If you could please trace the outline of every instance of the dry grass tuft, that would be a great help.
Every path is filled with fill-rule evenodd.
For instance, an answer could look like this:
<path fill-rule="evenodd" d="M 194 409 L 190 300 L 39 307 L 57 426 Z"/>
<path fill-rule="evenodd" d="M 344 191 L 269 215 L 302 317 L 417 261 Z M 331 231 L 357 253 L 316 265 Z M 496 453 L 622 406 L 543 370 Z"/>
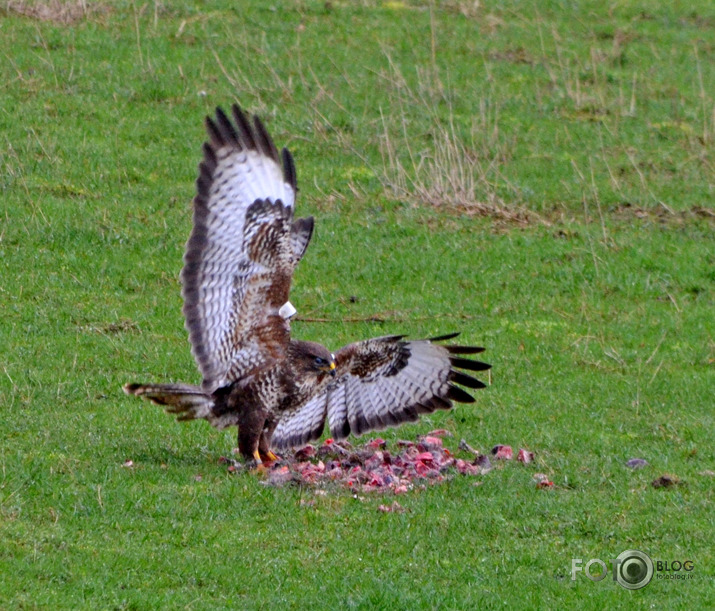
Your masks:
<path fill-rule="evenodd" d="M 377 173 L 383 185 L 394 197 L 419 205 L 428 205 L 474 215 L 490 216 L 500 220 L 525 224 L 536 219 L 535 215 L 515 203 L 519 198 L 518 191 L 499 170 L 509 158 L 509 148 L 500 135 L 498 107 L 489 100 L 482 98 L 478 112 L 472 118 L 470 127 L 461 129 L 456 125 L 450 102 L 452 95 L 442 82 L 436 69 L 417 71 L 417 84 L 413 87 L 390 60 L 390 74 L 385 77 L 390 84 L 388 88 L 390 110 L 389 118 L 382 114 L 382 133 L 380 144 L 383 166 Z M 504 196 L 510 197 L 511 202 L 505 201 Z"/>
<path fill-rule="evenodd" d="M 497 193 L 493 178 L 498 174 L 497 159 L 493 158 L 485 160 L 480 156 L 477 146 L 479 131 L 473 127 L 471 137 L 468 142 L 458 135 L 452 121 L 445 125 L 434 122 L 431 146 L 418 151 L 414 150 L 413 140 L 407 132 L 406 123 L 402 116 L 403 133 L 397 137 L 391 135 L 385 120 L 381 149 L 383 164 L 380 180 L 393 196 L 417 204 L 457 210 L 469 214 L 495 217 L 504 220 L 525 223 L 531 219 L 528 212 L 507 204 Z"/>

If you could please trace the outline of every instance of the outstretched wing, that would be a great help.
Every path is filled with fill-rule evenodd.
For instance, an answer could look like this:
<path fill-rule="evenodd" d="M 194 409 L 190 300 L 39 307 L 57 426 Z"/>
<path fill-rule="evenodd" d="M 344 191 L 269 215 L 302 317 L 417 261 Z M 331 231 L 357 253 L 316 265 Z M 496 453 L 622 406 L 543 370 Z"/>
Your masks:
<path fill-rule="evenodd" d="M 341 439 L 352 433 L 356 435 L 418 419 L 420 414 L 433 412 L 437 409 L 451 409 L 453 401 L 467 403 L 473 402 L 475 398 L 455 384 L 474 389 L 485 388 L 485 383 L 457 370 L 461 369 L 480 371 L 489 369 L 490 365 L 458 356 L 482 352 L 483 348 L 469 346 L 441 345 L 433 342 L 454 338 L 456 334 L 428 340 L 403 341 L 402 336 L 390 336 L 372 339 L 348 345 L 335 354 L 337 378 L 323 391 L 295 410 L 283 413 L 272 437 L 272 447 L 279 449 L 301 446 L 321 436 L 327 418 L 332 438 Z"/>
<path fill-rule="evenodd" d="M 260 120 L 255 116 L 251 122 L 235 104 L 232 108 L 233 122 L 217 107 L 215 120 L 207 116 L 206 125 L 210 140 L 204 144 L 204 158 L 200 165 L 193 208 L 193 229 L 187 244 L 182 275 L 185 319 L 193 354 L 204 380 L 202 388 L 209 392 L 240 378 L 250 370 L 262 366 L 281 355 L 289 338 L 288 324 L 278 311 L 287 302 L 294 268 L 304 253 L 312 234 L 313 218 L 292 220 L 296 190 L 296 175 L 292 157 L 285 148 L 280 155 Z"/>

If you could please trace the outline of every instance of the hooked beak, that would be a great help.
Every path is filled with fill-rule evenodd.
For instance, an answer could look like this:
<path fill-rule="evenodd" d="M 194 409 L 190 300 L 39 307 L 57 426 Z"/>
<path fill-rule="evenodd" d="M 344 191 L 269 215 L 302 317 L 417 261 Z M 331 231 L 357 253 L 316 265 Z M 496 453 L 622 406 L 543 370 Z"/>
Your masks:
<path fill-rule="evenodd" d="M 331 360 L 329 367 L 329 372 L 332 378 L 336 376 L 336 366 L 335 362 Z"/>

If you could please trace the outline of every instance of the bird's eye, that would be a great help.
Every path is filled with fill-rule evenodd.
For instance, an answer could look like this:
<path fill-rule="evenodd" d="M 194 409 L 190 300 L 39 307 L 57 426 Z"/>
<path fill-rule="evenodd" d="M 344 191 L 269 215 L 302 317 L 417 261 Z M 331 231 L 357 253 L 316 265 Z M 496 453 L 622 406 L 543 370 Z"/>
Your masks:
<path fill-rule="evenodd" d="M 315 357 L 314 363 L 318 366 L 322 366 L 326 365 L 326 360 L 321 357 Z"/>

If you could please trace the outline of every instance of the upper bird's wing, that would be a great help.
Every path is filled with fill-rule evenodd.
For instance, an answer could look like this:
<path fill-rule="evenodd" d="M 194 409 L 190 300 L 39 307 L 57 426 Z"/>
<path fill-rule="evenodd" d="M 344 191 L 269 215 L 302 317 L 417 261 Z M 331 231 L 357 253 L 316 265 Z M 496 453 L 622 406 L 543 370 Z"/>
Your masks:
<path fill-rule="evenodd" d="M 272 447 L 279 449 L 301 446 L 321 436 L 327 416 L 331 436 L 337 439 L 345 438 L 351 433 L 359 435 L 368 431 L 417 420 L 420 414 L 452 408 L 452 401 L 468 403 L 474 401 L 473 397 L 455 384 L 475 389 L 484 388 L 485 384 L 457 369 L 477 371 L 489 369 L 490 365 L 458 356 L 462 354 L 475 354 L 484 350 L 479 347 L 436 344 L 437 340 L 451 339 L 455 334 L 429 340 L 403 341 L 402 336 L 390 336 L 372 339 L 347 345 L 335 354 L 337 377 L 325 390 L 294 410 L 283 413 L 272 437 Z"/>
<path fill-rule="evenodd" d="M 280 309 L 287 303 L 294 268 L 304 253 L 312 235 L 313 218 L 292 220 L 296 191 L 295 167 L 290 153 L 284 148 L 281 155 L 257 116 L 251 122 L 235 104 L 232 108 L 233 123 L 219 107 L 215 119 L 207 117 L 206 124 L 209 140 L 203 146 L 204 158 L 199 167 L 196 196 L 193 205 L 193 229 L 187 244 L 182 275 L 185 319 L 194 357 L 204 379 L 202 388 L 209 393 L 240 378 L 250 370 L 263 366 L 281 355 L 289 339 L 289 327 Z"/>

